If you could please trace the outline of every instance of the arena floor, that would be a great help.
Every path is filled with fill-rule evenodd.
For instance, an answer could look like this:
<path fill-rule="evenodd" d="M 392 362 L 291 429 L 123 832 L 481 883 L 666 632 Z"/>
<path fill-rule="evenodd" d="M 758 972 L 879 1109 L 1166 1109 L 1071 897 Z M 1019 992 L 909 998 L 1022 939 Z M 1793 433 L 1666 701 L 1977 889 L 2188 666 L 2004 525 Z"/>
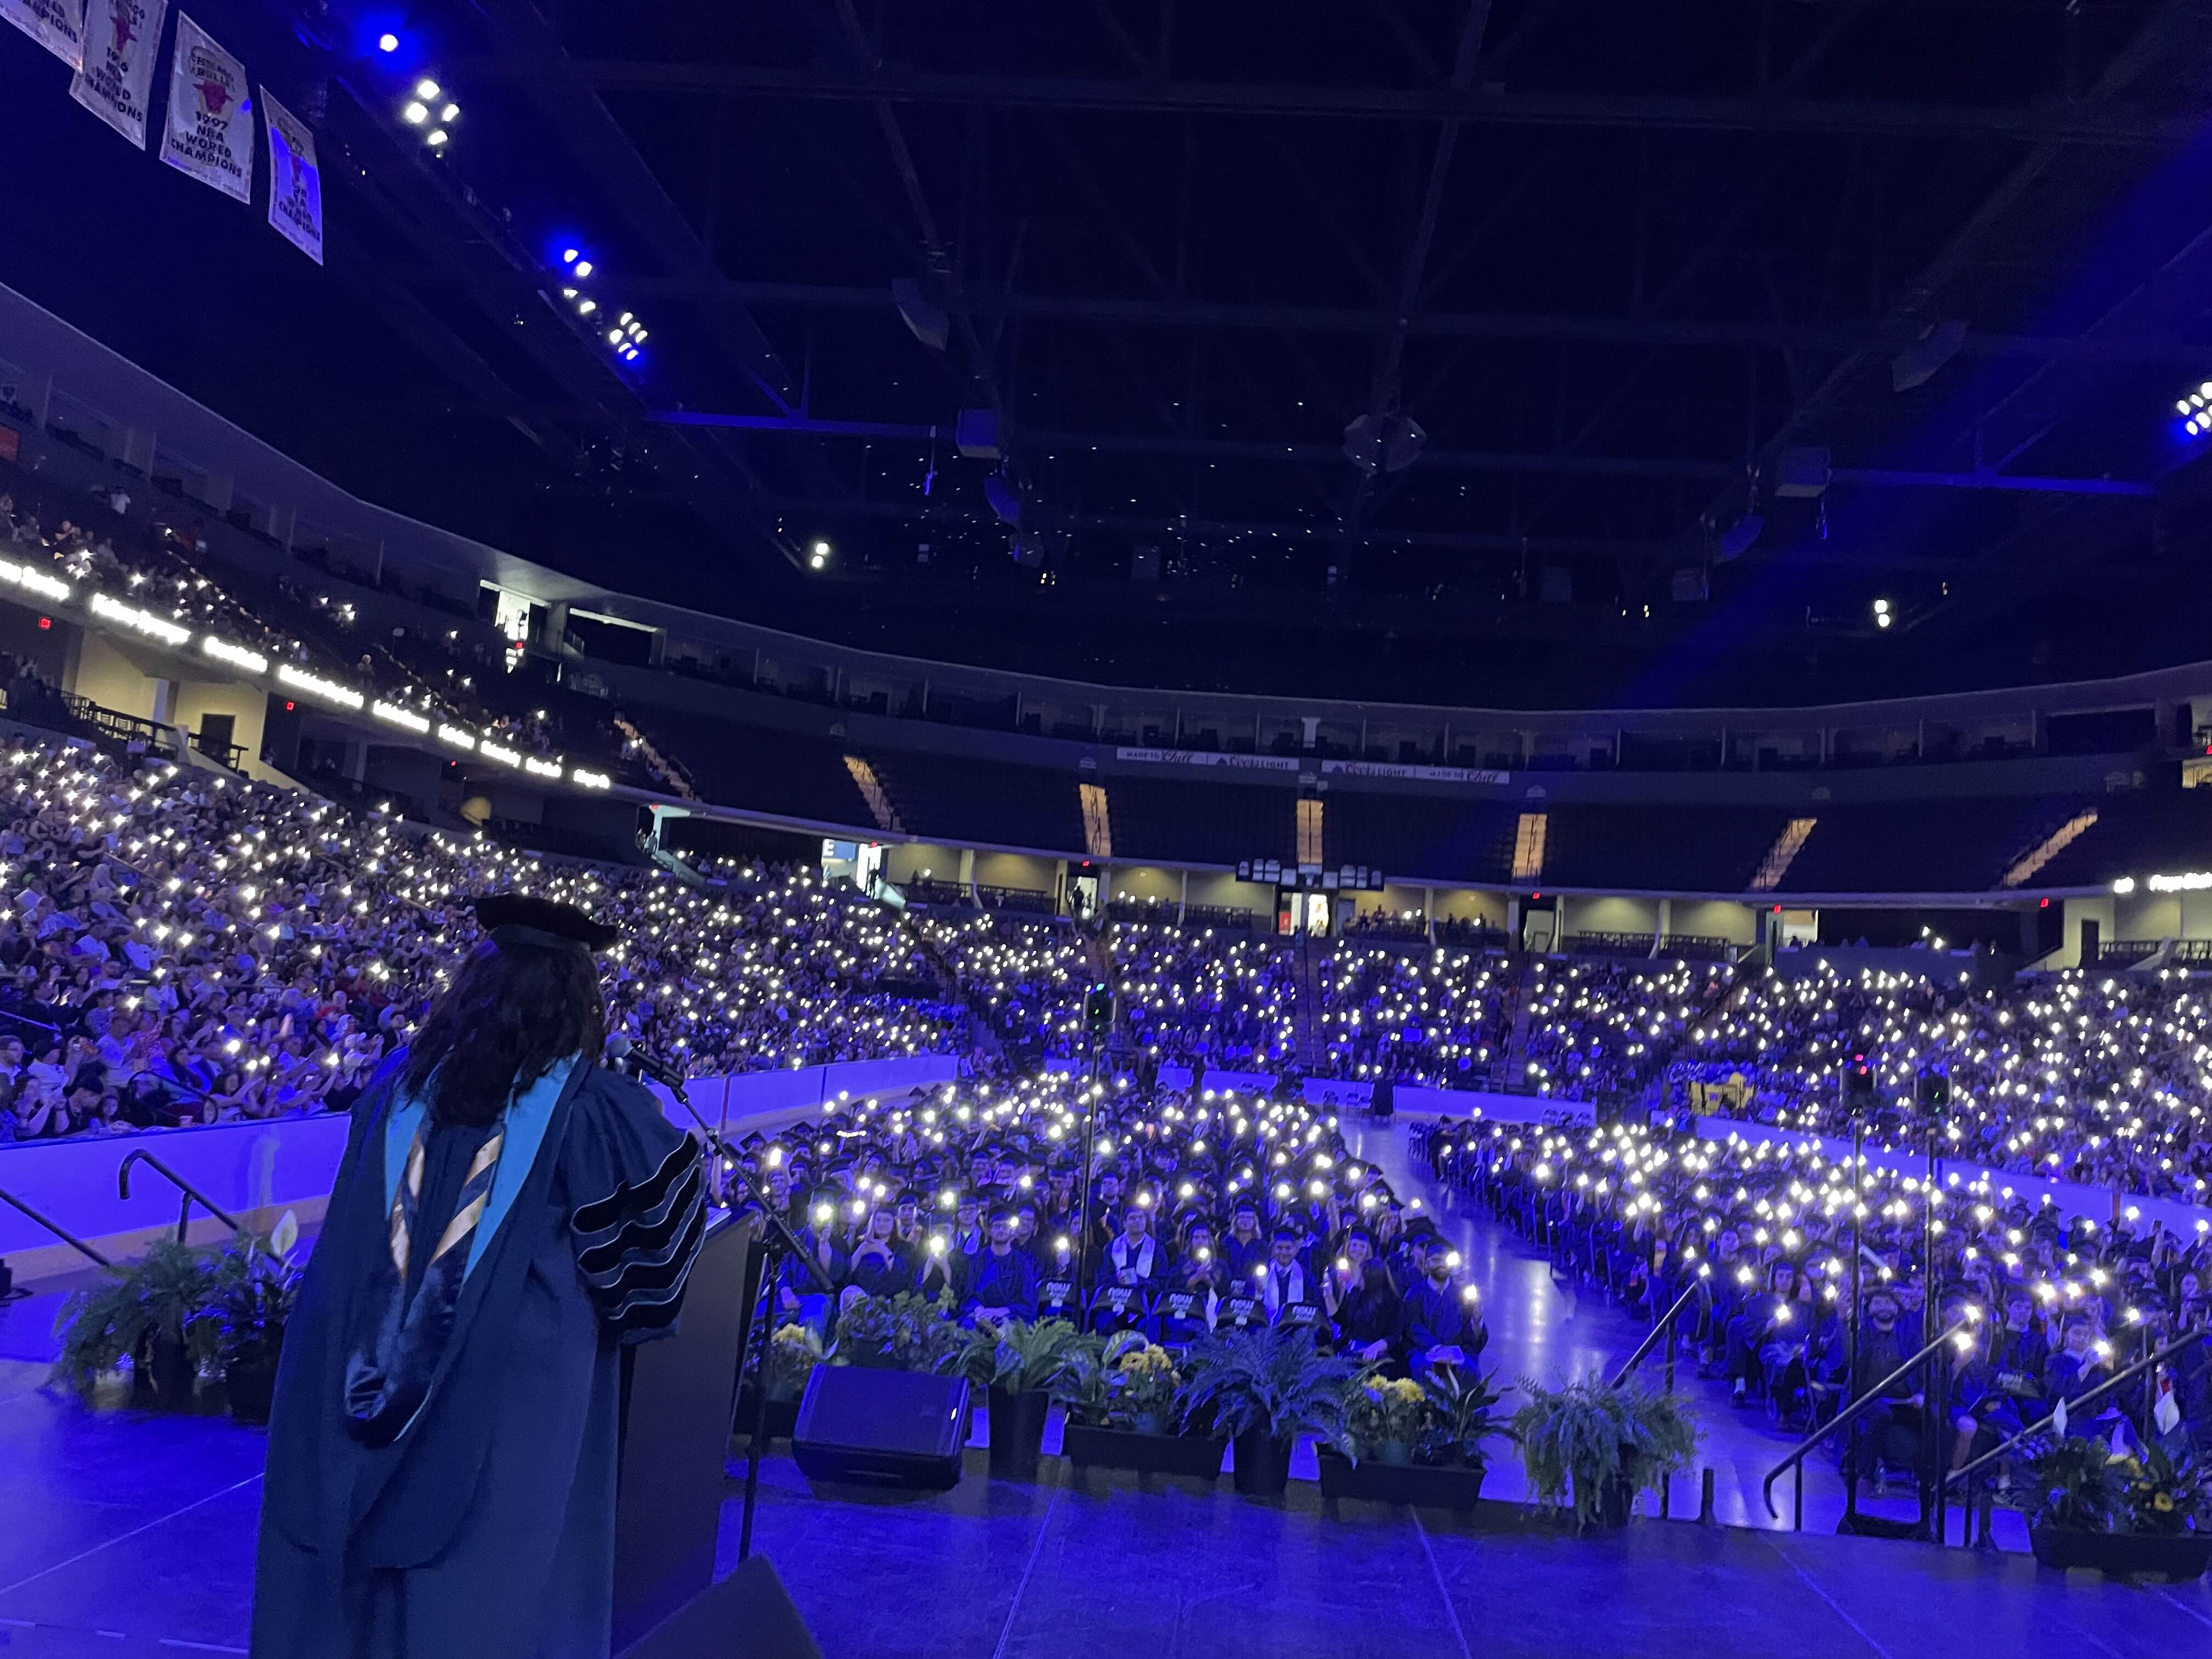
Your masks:
<path fill-rule="evenodd" d="M 1463 1518 L 1351 1504 L 1327 1516 L 1310 1480 L 1274 1504 L 1185 1483 L 1092 1476 L 1071 1483 L 1054 1459 L 1037 1486 L 990 1482 L 975 1450 L 969 1478 L 951 1493 L 925 1498 L 812 1491 L 787 1459 L 767 1467 L 757 1535 L 830 1657 L 1175 1655 L 1235 1650 L 1331 1655 L 1632 1655 L 1699 1659 L 1719 1645 L 1782 1640 L 1797 1656 L 1914 1656 L 1970 1640 L 1996 1654 L 2075 1646 L 2108 1657 L 2202 1650 L 2212 1638 L 2212 1588 L 2131 1588 L 2040 1572 L 2030 1559 L 1831 1535 L 1841 1498 L 1832 1466 L 1814 1459 L 1803 1535 L 1770 1531 L 1756 1487 L 1788 1439 L 1687 1376 L 1707 1395 L 1705 1462 L 1716 1468 L 1717 1527 L 1650 1521 L 1601 1541 L 1564 1538 L 1528 1517 L 1510 1459 L 1495 1467 L 1484 1506 Z M 0 1510 L 15 1522 L 0 1529 L 0 1655 L 51 1659 L 245 1650 L 263 1440 L 218 1417 L 148 1417 L 106 1402 L 91 1412 L 41 1392 L 58 1295 L 0 1307 Z M 1642 1334 L 1619 1309 L 1570 1293 L 1510 1232 L 1457 1209 L 1404 1170 L 1403 1131 L 1362 1131 L 1361 1147 L 1455 1229 L 1486 1299 L 1493 1338 L 1485 1359 L 1510 1381 L 1615 1359 Z M 737 1486 L 725 1516 L 725 1556 L 734 1558 Z M 1675 1487 L 1675 1515 L 1695 1514 L 1696 1484 Z"/>

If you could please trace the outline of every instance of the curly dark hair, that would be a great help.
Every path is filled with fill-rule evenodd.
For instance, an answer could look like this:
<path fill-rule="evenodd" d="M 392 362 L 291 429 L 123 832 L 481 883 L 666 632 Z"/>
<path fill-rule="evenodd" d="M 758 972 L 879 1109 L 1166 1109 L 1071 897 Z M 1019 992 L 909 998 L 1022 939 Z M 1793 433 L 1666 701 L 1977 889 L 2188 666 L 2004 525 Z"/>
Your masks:
<path fill-rule="evenodd" d="M 583 946 L 552 947 L 498 944 L 486 939 L 470 954 L 453 983 L 434 1002 L 408 1054 L 401 1080 L 408 1091 L 426 1100 L 439 1121 L 467 1126 L 488 1123 L 503 1110 L 514 1093 L 538 1081 L 557 1060 L 574 1054 L 596 1060 L 605 1042 L 603 1000 L 592 958 Z"/>

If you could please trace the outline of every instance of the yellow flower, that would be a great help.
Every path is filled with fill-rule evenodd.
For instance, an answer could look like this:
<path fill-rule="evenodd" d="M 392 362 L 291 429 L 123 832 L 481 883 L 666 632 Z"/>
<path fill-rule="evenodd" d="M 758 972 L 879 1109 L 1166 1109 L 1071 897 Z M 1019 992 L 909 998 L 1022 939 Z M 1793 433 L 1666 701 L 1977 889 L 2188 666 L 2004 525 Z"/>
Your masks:
<path fill-rule="evenodd" d="M 2153 1507 L 2160 1512 L 2170 1512 L 2174 1507 L 2172 1495 L 2164 1492 L 2160 1492 L 2154 1496 Z"/>

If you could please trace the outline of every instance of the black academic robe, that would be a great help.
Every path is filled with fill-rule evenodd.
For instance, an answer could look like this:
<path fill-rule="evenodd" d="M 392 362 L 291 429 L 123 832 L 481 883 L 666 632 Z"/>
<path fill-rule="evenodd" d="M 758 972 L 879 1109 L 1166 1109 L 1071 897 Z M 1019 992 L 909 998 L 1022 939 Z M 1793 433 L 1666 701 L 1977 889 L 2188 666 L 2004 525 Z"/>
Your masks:
<path fill-rule="evenodd" d="M 671 1329 L 706 1224 L 704 1176 L 696 1145 L 669 1124 L 641 1085 L 581 1061 L 543 1097 L 519 1094 L 508 1108 L 502 1175 L 513 1162 L 515 1179 L 479 1224 L 483 1242 L 457 1293 L 449 1337 L 425 1367 L 428 1391 L 398 1435 L 380 1449 L 350 1431 L 346 1395 L 383 1275 L 389 1274 L 387 1157 L 403 1140 L 410 1103 L 397 1087 L 397 1055 L 356 1106 L 349 1143 L 284 1345 L 270 1433 L 252 1632 L 252 1659 L 605 1659 L 611 1643 L 614 1505 L 621 1346 Z"/>

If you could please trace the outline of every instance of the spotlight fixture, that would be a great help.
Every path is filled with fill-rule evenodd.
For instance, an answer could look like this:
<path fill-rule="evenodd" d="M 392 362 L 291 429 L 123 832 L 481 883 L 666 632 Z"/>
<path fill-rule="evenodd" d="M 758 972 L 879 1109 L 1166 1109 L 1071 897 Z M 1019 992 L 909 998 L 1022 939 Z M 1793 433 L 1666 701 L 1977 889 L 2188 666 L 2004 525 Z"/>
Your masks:
<path fill-rule="evenodd" d="M 811 544 L 808 561 L 809 568 L 818 571 L 825 569 L 832 550 L 830 544 L 825 540 L 817 540 Z"/>
<path fill-rule="evenodd" d="M 441 89 L 437 82 L 427 77 L 418 81 L 416 88 L 416 97 L 425 100 L 434 100 L 439 96 Z"/>
<path fill-rule="evenodd" d="M 419 101 L 411 101 L 404 106 L 401 112 L 404 119 L 411 125 L 421 125 L 427 121 L 429 112 L 426 106 Z"/>
<path fill-rule="evenodd" d="M 399 45 L 398 38 L 393 33 L 387 32 L 380 36 L 377 42 L 378 50 L 387 54 L 396 52 Z"/>
<path fill-rule="evenodd" d="M 580 259 L 574 264 L 574 276 L 580 278 L 585 278 L 591 276 L 593 267 L 590 261 Z"/>
<path fill-rule="evenodd" d="M 2212 380 L 2208 380 L 2191 392 L 2183 394 L 2176 402 L 2176 413 L 2184 417 L 2183 428 L 2187 436 L 2195 437 L 2212 432 Z"/>

